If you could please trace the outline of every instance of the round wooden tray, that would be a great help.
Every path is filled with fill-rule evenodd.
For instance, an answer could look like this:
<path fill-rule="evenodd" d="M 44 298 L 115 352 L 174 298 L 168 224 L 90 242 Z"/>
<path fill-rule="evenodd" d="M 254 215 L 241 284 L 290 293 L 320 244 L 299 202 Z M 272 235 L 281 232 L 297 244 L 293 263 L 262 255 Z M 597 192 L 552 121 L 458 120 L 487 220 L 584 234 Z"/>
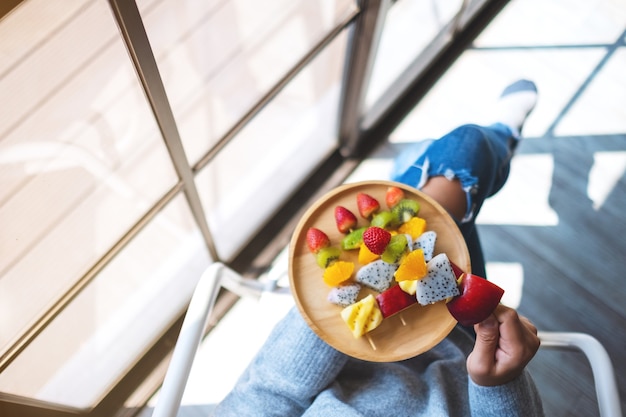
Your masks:
<path fill-rule="evenodd" d="M 377 362 L 390 362 L 414 357 L 428 350 L 445 338 L 456 324 L 456 320 L 450 315 L 443 301 L 427 306 L 414 305 L 393 316 L 386 318 L 380 326 L 358 339 L 354 338 L 349 329 L 340 316 L 342 308 L 327 301 L 327 296 L 330 289 L 322 280 L 323 271 L 316 263 L 315 255 L 309 252 L 306 242 L 306 232 L 309 227 L 317 227 L 329 236 L 332 245 L 339 246 L 343 235 L 336 228 L 333 211 L 338 204 L 352 211 L 359 220 L 358 227 L 366 226 L 369 222 L 359 216 L 356 201 L 356 193 L 361 192 L 368 193 L 380 202 L 381 208 L 385 208 L 385 196 L 387 188 L 393 185 L 403 189 L 406 197 L 417 200 L 421 206 L 418 215 L 427 221 L 427 230 L 434 230 L 437 234 L 435 254 L 443 252 L 464 271 L 470 271 L 470 258 L 465 242 L 456 224 L 444 209 L 430 197 L 411 187 L 388 181 L 369 181 L 343 185 L 328 193 L 307 210 L 294 231 L 289 250 L 289 269 L 291 290 L 296 304 L 305 320 L 317 335 L 336 349 L 355 358 Z M 358 269 L 357 251 L 343 251 L 342 259 L 354 261 Z M 377 292 L 362 288 L 358 299 Z"/>

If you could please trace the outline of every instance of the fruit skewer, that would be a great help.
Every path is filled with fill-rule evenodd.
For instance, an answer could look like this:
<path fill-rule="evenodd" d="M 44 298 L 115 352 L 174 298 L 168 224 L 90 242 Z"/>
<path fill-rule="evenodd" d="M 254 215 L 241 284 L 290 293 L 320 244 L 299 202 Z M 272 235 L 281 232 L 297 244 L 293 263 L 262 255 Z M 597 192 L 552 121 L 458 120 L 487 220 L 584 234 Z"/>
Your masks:
<path fill-rule="evenodd" d="M 376 345 L 371 336 L 372 335 L 366 334 L 365 336 L 369 343 L 372 349 L 372 350 L 376 351 L 377 349 Z"/>

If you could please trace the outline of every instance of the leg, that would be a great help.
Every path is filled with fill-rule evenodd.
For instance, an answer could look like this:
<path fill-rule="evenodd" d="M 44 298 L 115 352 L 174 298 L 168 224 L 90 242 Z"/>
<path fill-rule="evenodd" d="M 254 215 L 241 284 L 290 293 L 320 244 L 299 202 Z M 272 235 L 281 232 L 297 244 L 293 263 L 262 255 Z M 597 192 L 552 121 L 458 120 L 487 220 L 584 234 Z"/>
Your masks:
<path fill-rule="evenodd" d="M 392 179 L 420 189 L 440 203 L 458 223 L 470 251 L 474 273 L 485 276 L 483 255 L 474 221 L 485 199 L 499 191 L 508 177 L 511 159 L 519 139 L 519 133 L 526 117 L 532 109 L 536 101 L 536 89 L 533 83 L 522 80 L 511 85 L 504 90 L 500 103 L 500 110 L 496 120 L 504 120 L 506 124 L 499 122 L 487 127 L 475 125 L 463 125 L 438 140 L 418 144 L 405 154 L 398 157 Z"/>
<path fill-rule="evenodd" d="M 437 140 L 431 142 L 413 164 L 404 171 L 396 174 L 392 179 L 420 189 L 440 203 L 457 222 L 466 241 L 472 262 L 474 273 L 485 276 L 482 250 L 480 246 L 475 228 L 474 221 L 485 199 L 498 191 L 506 181 L 509 171 L 509 165 L 513 150 L 511 144 L 513 140 L 512 131 L 503 125 L 495 125 L 488 127 L 473 125 L 463 125 Z"/>
<path fill-rule="evenodd" d="M 496 124 L 488 127 L 473 125 L 460 126 L 438 140 L 433 141 L 409 168 L 392 179 L 418 188 L 432 195 L 438 201 L 461 223 L 472 222 L 486 198 L 496 193 L 502 186 L 508 177 L 510 160 L 513 153 L 513 140 L 512 131 L 505 126 Z M 463 192 L 462 197 L 458 190 L 459 186 Z"/>
<path fill-rule="evenodd" d="M 442 176 L 436 176 L 429 179 L 421 190 L 434 199 L 446 209 L 455 220 L 462 219 L 466 212 L 467 208 L 467 198 L 460 181 L 457 179 L 449 180 Z M 475 225 L 471 222 L 460 227 L 467 245 L 471 260 L 473 273 L 482 277 L 486 277 L 485 263 L 478 234 Z"/>
<path fill-rule="evenodd" d="M 445 209 L 449 212 L 452 217 L 456 220 L 462 219 L 466 213 L 467 207 L 467 202 L 465 192 L 460 181 L 456 178 L 449 180 L 442 176 L 436 176 L 429 179 L 424 185 L 421 190 L 434 199 Z"/>

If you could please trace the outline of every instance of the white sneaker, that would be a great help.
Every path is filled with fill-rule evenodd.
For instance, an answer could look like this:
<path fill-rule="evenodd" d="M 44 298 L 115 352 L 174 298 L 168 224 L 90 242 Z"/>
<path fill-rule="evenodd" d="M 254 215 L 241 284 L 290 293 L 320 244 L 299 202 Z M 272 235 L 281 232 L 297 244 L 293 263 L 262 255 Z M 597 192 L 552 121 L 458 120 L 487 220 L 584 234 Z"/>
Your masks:
<path fill-rule="evenodd" d="M 504 89 L 496 106 L 496 111 L 495 120 L 508 126 L 513 130 L 514 136 L 518 137 L 521 132 L 523 125 L 531 111 L 533 110 L 537 102 L 538 96 L 537 88 L 534 82 L 522 79 L 511 84 Z"/>

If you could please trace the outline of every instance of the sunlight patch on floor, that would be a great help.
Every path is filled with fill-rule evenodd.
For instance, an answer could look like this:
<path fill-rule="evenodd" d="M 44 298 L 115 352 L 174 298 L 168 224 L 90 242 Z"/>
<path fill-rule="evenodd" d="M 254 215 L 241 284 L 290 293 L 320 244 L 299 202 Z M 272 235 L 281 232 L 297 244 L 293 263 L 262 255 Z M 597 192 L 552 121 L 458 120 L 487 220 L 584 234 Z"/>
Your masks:
<path fill-rule="evenodd" d="M 501 303 L 507 306 L 516 309 L 520 306 L 523 291 L 524 275 L 523 266 L 519 263 L 509 263 L 487 262 L 486 267 L 488 279 L 505 290 Z"/>
<path fill-rule="evenodd" d="M 611 152 L 598 152 L 594 153 L 594 163 L 589 174 L 587 193 L 589 197 L 593 202 L 593 209 L 599 210 L 615 187 L 619 180 L 625 175 L 626 169 L 626 151 L 617 152 L 613 151 Z"/>
<path fill-rule="evenodd" d="M 485 201 L 477 220 L 477 224 L 518 225 L 549 226 L 558 225 L 558 215 L 550 206 L 548 200 L 551 187 L 554 165 L 554 161 L 552 155 L 536 155 L 518 155 L 512 160 L 510 176 L 506 184 L 497 194 Z"/>

